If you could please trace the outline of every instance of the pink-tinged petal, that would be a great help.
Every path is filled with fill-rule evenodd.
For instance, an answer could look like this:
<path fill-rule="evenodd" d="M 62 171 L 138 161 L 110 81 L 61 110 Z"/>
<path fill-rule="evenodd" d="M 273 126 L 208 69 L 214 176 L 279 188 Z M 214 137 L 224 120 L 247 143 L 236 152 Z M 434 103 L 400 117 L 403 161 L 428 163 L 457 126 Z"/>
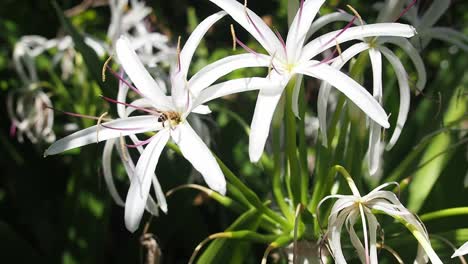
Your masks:
<path fill-rule="evenodd" d="M 196 95 L 211 85 L 217 80 L 221 77 L 231 72 L 241 68 L 256 67 L 268 67 L 271 62 L 271 58 L 268 56 L 260 54 L 241 54 L 226 57 L 210 64 L 206 66 L 196 73 L 189 81 L 188 87 L 191 93 Z"/>
<path fill-rule="evenodd" d="M 251 78 L 246 78 L 236 79 L 216 84 L 207 88 L 200 93 L 194 102 L 194 106 L 197 106 L 215 99 L 232 94 L 256 90 L 269 89 L 273 89 L 276 87 L 274 79 L 256 77 Z"/>
<path fill-rule="evenodd" d="M 285 56 L 281 42 L 279 40 L 271 29 L 265 23 L 259 16 L 249 9 L 245 7 L 236 0 L 209 0 L 228 13 L 232 18 L 249 32 L 267 51 L 271 55 L 277 53 L 281 58 L 285 58 Z"/>
<path fill-rule="evenodd" d="M 349 22 L 353 20 L 354 16 L 344 12 L 336 12 L 328 14 L 327 14 L 320 17 L 316 20 L 313 22 L 308 31 L 306 38 L 307 39 L 319 30 L 323 28 L 325 26 L 333 22 L 341 21 L 345 22 Z M 360 20 L 354 20 L 354 24 L 356 25 L 360 25 Z"/>
<path fill-rule="evenodd" d="M 212 189 L 224 195 L 226 192 L 226 182 L 223 174 L 215 158 L 208 147 L 206 145 L 187 122 L 178 125 L 171 134 L 173 139 L 180 149 L 183 155 L 193 166 L 196 170 L 200 172 L 208 186 Z"/>
<path fill-rule="evenodd" d="M 349 28 L 337 37 L 341 30 L 330 32 L 319 37 L 309 42 L 304 48 L 301 56 L 300 61 L 307 61 L 329 48 L 334 47 L 337 43 L 340 44 L 352 40 L 360 40 L 367 37 L 388 36 L 395 36 L 408 38 L 415 35 L 416 31 L 412 26 L 396 23 L 379 23 L 367 25 L 357 26 Z"/>
<path fill-rule="evenodd" d="M 457 249 L 451 257 L 452 258 L 458 257 L 468 254 L 468 242 L 465 242 L 461 247 Z"/>
<path fill-rule="evenodd" d="M 326 82 L 322 82 L 319 91 L 317 106 L 319 122 L 320 131 L 322 136 L 322 143 L 326 148 L 328 144 L 327 127 L 327 112 L 328 98 L 331 91 L 331 85 Z M 367 43 L 359 43 L 350 47 L 344 51 L 342 53 L 331 65 L 335 69 L 339 70 L 354 57 L 361 52 L 362 52 L 370 47 Z"/>
<path fill-rule="evenodd" d="M 296 69 L 297 72 L 316 78 L 320 79 L 329 83 L 336 88 L 346 96 L 372 119 L 380 125 L 386 128 L 389 127 L 388 119 L 386 113 L 380 105 L 362 86 L 345 74 L 326 64 L 321 64 L 317 61 L 311 61 L 310 63 L 302 65 Z"/>
<path fill-rule="evenodd" d="M 172 105 L 170 101 L 168 101 L 162 90 L 157 83 L 145 68 L 144 66 L 135 52 L 132 48 L 129 40 L 125 37 L 120 37 L 116 43 L 116 54 L 119 61 L 126 73 L 142 94 L 146 97 L 151 100 L 154 106 L 155 107 L 162 110 L 167 110 L 172 109 Z"/>
<path fill-rule="evenodd" d="M 368 157 L 368 161 L 369 171 L 370 175 L 374 175 L 377 171 L 380 166 L 381 154 L 382 154 L 381 147 L 382 149 L 381 138 L 381 127 L 376 123 L 371 121 L 369 131 L 370 129 L 369 142 Z M 373 95 L 376 100 L 380 103 L 382 103 L 382 57 L 381 53 L 377 50 L 373 48 L 369 50 L 369 54 L 371 62 L 373 74 Z"/>
<path fill-rule="evenodd" d="M 385 47 L 381 47 L 380 49 L 382 53 L 390 63 L 395 71 L 399 86 L 400 98 L 399 112 L 398 113 L 397 122 L 393 133 L 386 148 L 387 150 L 392 148 L 397 141 L 406 122 L 409 110 L 411 93 L 410 92 L 408 77 L 405 69 L 403 65 L 397 56 L 391 51 Z"/>
<path fill-rule="evenodd" d="M 292 23 L 291 23 L 286 42 L 287 55 L 289 62 L 296 62 L 301 53 L 307 33 L 315 17 L 325 0 L 307 0 L 303 5 L 298 11 Z"/>
<path fill-rule="evenodd" d="M 107 122 L 78 131 L 68 136 L 57 141 L 53 144 L 45 151 L 44 156 L 53 155 L 75 148 L 90 144 L 104 141 L 113 138 L 152 131 L 156 131 L 162 129 L 162 125 L 158 121 L 157 116 L 147 115 L 145 116 L 138 116 L 119 119 Z"/>
<path fill-rule="evenodd" d="M 130 187 L 127 195 L 125 207 L 125 225 L 130 232 L 133 232 L 137 230 L 143 214 L 149 194 L 152 181 L 152 176 L 157 165 L 160 155 L 170 136 L 169 130 L 165 129 L 156 134 L 150 144 L 145 149 L 138 161 L 135 170 L 135 176 L 132 178 Z"/>
<path fill-rule="evenodd" d="M 257 162 L 260 158 L 263 152 L 268 136 L 272 119 L 283 90 L 289 80 L 277 78 L 272 78 L 276 82 L 272 82 L 272 86 L 278 88 L 268 89 L 261 89 L 258 96 L 251 125 L 251 131 L 249 137 L 249 154 L 251 162 Z"/>

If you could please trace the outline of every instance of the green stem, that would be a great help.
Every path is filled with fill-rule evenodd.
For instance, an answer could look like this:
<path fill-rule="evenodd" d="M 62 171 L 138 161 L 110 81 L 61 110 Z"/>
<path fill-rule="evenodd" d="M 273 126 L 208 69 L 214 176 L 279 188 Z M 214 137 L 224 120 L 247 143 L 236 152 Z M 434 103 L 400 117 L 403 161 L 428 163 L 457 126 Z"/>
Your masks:
<path fill-rule="evenodd" d="M 281 179 L 282 164 L 281 160 L 281 133 L 282 109 L 284 108 L 278 107 L 273 119 L 272 126 L 273 148 L 273 153 L 274 167 L 272 175 L 272 184 L 273 194 L 275 198 L 277 204 L 283 214 L 288 220 L 290 222 L 292 222 L 294 218 L 291 210 L 285 200 Z M 284 97 L 280 100 L 284 102 Z"/>
<path fill-rule="evenodd" d="M 242 192 L 248 201 L 260 211 L 265 214 L 269 217 L 288 230 L 292 230 L 292 224 L 282 217 L 264 205 L 260 200 L 258 196 L 241 181 L 240 181 L 230 169 L 215 155 L 213 153 L 220 167 L 228 181 L 238 188 L 240 192 Z"/>
<path fill-rule="evenodd" d="M 445 209 L 437 211 L 424 214 L 420 216 L 421 221 L 429 221 L 442 218 L 454 216 L 468 215 L 468 207 L 456 207 L 458 208 L 453 208 Z"/>
<path fill-rule="evenodd" d="M 307 204 L 308 199 L 309 177 L 308 166 L 308 162 L 307 143 L 305 133 L 305 123 L 306 103 L 305 90 L 303 85 L 300 90 L 299 99 L 300 97 L 299 104 L 299 119 L 300 117 L 299 126 L 299 156 L 301 172 L 301 204 Z"/>
<path fill-rule="evenodd" d="M 295 81 L 291 80 L 286 89 L 285 116 L 286 142 L 286 149 L 288 160 L 290 176 L 290 183 L 292 195 L 292 200 L 294 206 L 300 203 L 301 199 L 301 194 L 302 190 L 301 183 L 301 175 L 299 167 L 299 161 L 297 155 L 296 124 L 296 118 L 292 110 L 292 101 L 295 84 Z"/>

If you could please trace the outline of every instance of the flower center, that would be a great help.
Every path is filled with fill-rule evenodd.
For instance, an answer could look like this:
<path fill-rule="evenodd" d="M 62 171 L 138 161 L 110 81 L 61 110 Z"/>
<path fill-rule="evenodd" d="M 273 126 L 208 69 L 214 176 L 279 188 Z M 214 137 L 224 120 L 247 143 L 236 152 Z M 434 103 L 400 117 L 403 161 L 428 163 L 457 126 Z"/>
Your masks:
<path fill-rule="evenodd" d="M 158 118 L 158 122 L 161 122 L 164 128 L 167 125 L 172 128 L 178 125 L 182 120 L 180 113 L 173 111 L 165 111 L 167 112 L 162 112 Z"/>

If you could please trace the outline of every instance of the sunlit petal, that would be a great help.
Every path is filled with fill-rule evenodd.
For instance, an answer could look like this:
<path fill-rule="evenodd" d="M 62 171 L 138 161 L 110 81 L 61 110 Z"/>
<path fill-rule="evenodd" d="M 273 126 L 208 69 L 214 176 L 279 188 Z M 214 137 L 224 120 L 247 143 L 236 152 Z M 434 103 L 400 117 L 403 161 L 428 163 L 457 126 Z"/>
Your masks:
<path fill-rule="evenodd" d="M 143 153 L 140 157 L 136 166 L 135 171 L 136 175 L 132 178 L 130 187 L 127 195 L 125 207 L 125 225 L 130 232 L 134 232 L 138 227 L 144 211 L 149 194 L 152 181 L 152 176 L 157 165 L 161 153 L 169 138 L 169 130 L 166 129 L 161 131 L 154 136 L 152 141 L 148 144 Z"/>
<path fill-rule="evenodd" d="M 44 156 L 53 155 L 75 148 L 90 144 L 104 141 L 112 138 L 151 131 L 156 131 L 161 129 L 162 125 L 158 122 L 157 117 L 149 115 L 144 116 L 139 116 L 119 119 L 104 123 L 98 126 L 93 126 L 76 132 L 55 142 L 45 151 Z"/>
<path fill-rule="evenodd" d="M 226 191 L 226 182 L 223 174 L 216 160 L 210 150 L 191 127 L 186 121 L 185 123 L 179 124 L 172 133 L 172 138 L 179 147 L 183 155 L 193 166 L 196 170 L 200 172 L 208 186 L 212 189 L 224 195 Z"/>

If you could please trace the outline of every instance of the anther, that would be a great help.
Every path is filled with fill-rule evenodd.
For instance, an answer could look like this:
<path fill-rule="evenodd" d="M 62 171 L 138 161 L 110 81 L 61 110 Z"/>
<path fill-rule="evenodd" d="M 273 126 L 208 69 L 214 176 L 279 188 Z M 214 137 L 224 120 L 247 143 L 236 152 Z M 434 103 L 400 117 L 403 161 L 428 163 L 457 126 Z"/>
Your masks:
<path fill-rule="evenodd" d="M 236 39 L 237 39 L 234 28 L 233 24 L 231 24 L 230 27 L 232 39 L 232 48 L 233 46 L 232 50 L 235 51 L 236 49 L 236 43 L 237 45 Z"/>
<path fill-rule="evenodd" d="M 181 68 L 181 62 L 180 58 L 181 48 L 180 49 L 181 41 L 181 36 L 178 37 L 177 47 L 177 51 L 178 67 L 178 72 L 180 72 Z"/>
<path fill-rule="evenodd" d="M 106 69 L 109 68 L 108 64 L 109 64 L 112 58 L 112 54 L 105 62 L 103 65 L 101 73 L 102 77 L 102 82 L 105 82 L 106 80 Z"/>
<path fill-rule="evenodd" d="M 362 18 L 359 13 L 358 13 L 356 9 L 355 9 L 350 5 L 348 4 L 347 6 L 352 12 L 359 20 L 361 25 L 364 25 L 363 19 Z"/>
<path fill-rule="evenodd" d="M 96 141 L 98 144 L 99 140 L 99 131 L 100 125 L 103 119 L 103 118 L 109 113 L 105 112 L 98 118 L 97 122 L 96 133 Z"/>

